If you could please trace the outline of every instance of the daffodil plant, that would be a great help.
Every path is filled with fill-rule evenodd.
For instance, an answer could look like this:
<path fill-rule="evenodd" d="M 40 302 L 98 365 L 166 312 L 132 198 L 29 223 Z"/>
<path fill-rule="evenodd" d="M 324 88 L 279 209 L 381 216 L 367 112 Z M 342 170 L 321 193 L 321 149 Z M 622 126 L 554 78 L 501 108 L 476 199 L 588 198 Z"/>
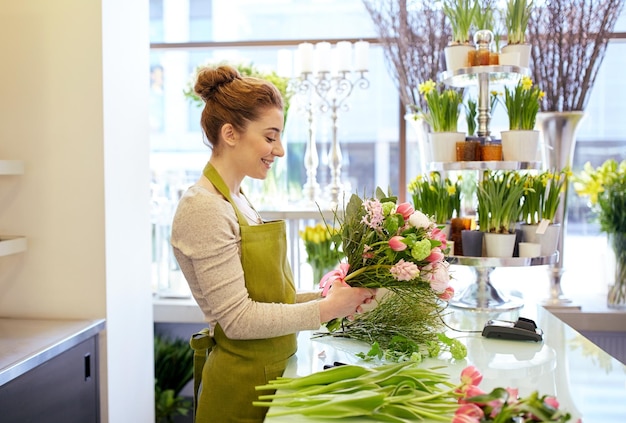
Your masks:
<path fill-rule="evenodd" d="M 509 122 L 509 130 L 533 130 L 535 125 L 537 114 L 539 110 L 540 102 L 543 98 L 545 94 L 540 88 L 533 84 L 533 81 L 528 76 L 524 76 L 516 85 L 514 88 L 505 87 L 503 105 L 507 111 Z"/>
<path fill-rule="evenodd" d="M 428 109 L 428 112 L 424 114 L 425 119 L 430 125 L 433 132 L 453 132 L 457 131 L 459 117 L 463 98 L 461 92 L 452 88 L 442 89 L 436 82 L 429 80 L 418 85 L 418 92 L 425 97 Z"/>

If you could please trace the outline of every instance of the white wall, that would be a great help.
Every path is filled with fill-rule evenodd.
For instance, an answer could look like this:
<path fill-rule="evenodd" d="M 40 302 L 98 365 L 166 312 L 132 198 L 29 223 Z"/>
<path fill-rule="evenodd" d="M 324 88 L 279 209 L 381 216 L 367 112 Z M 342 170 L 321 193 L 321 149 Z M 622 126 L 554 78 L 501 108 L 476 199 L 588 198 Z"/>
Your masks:
<path fill-rule="evenodd" d="M 25 161 L 25 175 L 0 178 L 0 234 L 27 235 L 29 247 L 27 253 L 0 258 L 0 317 L 79 319 L 106 318 L 107 328 L 102 337 L 102 400 L 103 422 L 154 422 L 153 393 L 152 304 L 150 278 L 148 97 L 148 2 L 64 0 L 0 0 L 0 159 L 20 159 Z"/>

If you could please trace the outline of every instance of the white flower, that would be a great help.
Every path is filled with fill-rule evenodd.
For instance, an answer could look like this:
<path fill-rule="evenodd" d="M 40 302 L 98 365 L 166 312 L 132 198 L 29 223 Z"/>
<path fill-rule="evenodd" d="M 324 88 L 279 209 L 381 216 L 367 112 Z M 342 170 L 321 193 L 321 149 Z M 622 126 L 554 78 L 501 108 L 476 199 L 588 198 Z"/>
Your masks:
<path fill-rule="evenodd" d="M 428 229 L 432 224 L 432 222 L 429 217 L 420 211 L 416 210 L 409 218 L 409 223 L 412 227 Z"/>

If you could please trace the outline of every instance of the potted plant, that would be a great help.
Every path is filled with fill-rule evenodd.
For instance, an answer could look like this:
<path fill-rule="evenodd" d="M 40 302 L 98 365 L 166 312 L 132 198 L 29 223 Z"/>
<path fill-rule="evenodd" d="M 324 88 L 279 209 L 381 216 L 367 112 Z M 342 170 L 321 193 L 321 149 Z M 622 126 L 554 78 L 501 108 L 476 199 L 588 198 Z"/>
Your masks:
<path fill-rule="evenodd" d="M 470 31 L 474 23 L 474 19 L 478 15 L 480 10 L 478 1 L 472 0 L 443 0 L 442 3 L 443 12 L 448 19 L 452 29 L 452 38 L 450 43 L 444 50 L 447 68 L 448 71 L 454 71 L 460 68 L 468 66 L 468 59 L 470 52 L 474 49 L 470 42 Z"/>
<path fill-rule="evenodd" d="M 501 101 L 506 110 L 509 122 L 509 131 L 501 131 L 503 159 L 506 161 L 511 161 L 532 162 L 537 160 L 539 140 L 539 131 L 534 129 L 536 120 L 540 105 L 540 102 L 544 94 L 532 81 L 528 76 L 524 76 L 520 80 L 513 88 L 505 87 L 504 94 L 504 99 Z"/>
<path fill-rule="evenodd" d="M 172 422 L 174 417 L 179 415 L 186 416 L 192 407 L 192 402 L 179 395 L 185 386 L 193 377 L 193 351 L 188 342 L 182 339 L 171 339 L 157 334 L 154 338 L 155 393 L 155 415 L 157 423 Z"/>
<path fill-rule="evenodd" d="M 453 182 L 449 177 L 442 177 L 441 172 L 433 171 L 428 176 L 418 175 L 408 184 L 408 190 L 412 198 L 414 208 L 433 218 L 438 225 L 449 225 L 450 220 L 454 217 L 460 217 L 461 201 L 460 178 Z M 445 235 L 449 236 L 449 229 Z"/>
<path fill-rule="evenodd" d="M 483 179 L 477 187 L 478 213 L 479 228 L 485 235 L 486 255 L 492 257 L 511 257 L 515 246 L 516 234 L 515 228 L 522 212 L 522 198 L 524 191 L 525 176 L 513 171 L 485 171 Z M 509 235 L 504 237 L 498 235 Z"/>
<path fill-rule="evenodd" d="M 450 88 L 443 88 L 431 80 L 419 84 L 418 91 L 425 99 L 429 111 L 423 114 L 425 119 L 431 127 L 432 132 L 428 134 L 432 160 L 438 162 L 451 162 L 456 160 L 456 142 L 465 142 L 465 133 L 457 131 L 462 101 L 462 95 L 460 91 Z"/>
<path fill-rule="evenodd" d="M 513 58 L 505 59 L 505 64 L 514 64 L 526 68 L 529 66 L 531 46 L 526 41 L 526 33 L 531 14 L 533 7 L 533 0 L 508 0 L 504 12 L 504 20 L 507 36 L 507 45 L 502 48 L 502 55 L 517 54 L 517 61 Z"/>
<path fill-rule="evenodd" d="M 614 283 L 609 289 L 607 300 L 607 307 L 622 310 L 626 309 L 626 159 L 618 164 L 615 160 L 609 159 L 595 169 L 588 161 L 584 166 L 583 170 L 573 178 L 574 182 L 573 186 L 578 195 L 588 197 L 591 205 L 597 216 L 601 230 L 607 233 L 609 244 L 613 252 L 615 260 L 615 272 Z"/>

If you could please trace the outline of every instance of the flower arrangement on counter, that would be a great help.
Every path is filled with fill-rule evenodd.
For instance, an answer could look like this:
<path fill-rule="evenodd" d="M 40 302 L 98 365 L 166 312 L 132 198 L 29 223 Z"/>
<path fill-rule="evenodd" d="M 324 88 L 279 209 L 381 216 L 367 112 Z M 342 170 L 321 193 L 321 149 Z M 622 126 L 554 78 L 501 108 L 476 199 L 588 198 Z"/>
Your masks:
<path fill-rule="evenodd" d="M 440 85 L 431 80 L 428 80 L 418 85 L 418 92 L 424 97 L 429 111 L 423 115 L 430 125 L 433 132 L 456 132 L 457 130 L 463 97 L 461 92 L 451 88 L 441 89 Z"/>
<path fill-rule="evenodd" d="M 340 365 L 302 377 L 277 379 L 256 387 L 258 391 L 281 389 L 280 393 L 259 396 L 259 401 L 254 402 L 255 406 L 270 408 L 266 416 L 302 415 L 312 417 L 338 419 L 356 417 L 367 417 L 377 421 L 402 422 L 427 420 L 460 423 L 556 422 L 565 423 L 571 419 L 571 414 L 559 409 L 559 402 L 555 397 L 532 392 L 528 397 L 520 398 L 516 388 L 495 388 L 489 394 L 478 388 L 484 377 L 476 367 L 468 366 L 461 371 L 459 384 L 450 382 L 447 374 L 437 369 L 422 368 L 416 363 L 396 363 L 370 368 L 350 364 Z"/>
<path fill-rule="evenodd" d="M 504 99 L 500 100 L 505 108 L 508 116 L 510 130 L 533 130 L 535 126 L 536 118 L 539 111 L 540 103 L 545 94 L 538 86 L 534 85 L 532 80 L 525 75 L 513 88 L 505 87 L 504 92 Z"/>
<path fill-rule="evenodd" d="M 588 161 L 584 166 L 583 170 L 574 177 L 574 189 L 580 196 L 587 196 L 593 209 L 597 214 L 601 230 L 607 233 L 610 245 L 613 251 L 615 259 L 615 269 L 614 282 L 609 289 L 607 301 L 608 307 L 618 309 L 626 309 L 626 160 L 619 163 L 613 159 L 609 159 L 595 169 Z"/>
<path fill-rule="evenodd" d="M 298 232 L 302 240 L 307 254 L 307 262 L 312 266 L 314 277 L 314 283 L 319 283 L 323 275 L 328 271 L 338 265 L 343 255 L 340 250 L 341 239 L 337 229 L 321 223 L 311 226 L 307 226 L 302 230 Z"/>
<path fill-rule="evenodd" d="M 589 197 L 590 203 L 597 215 L 601 230 L 608 233 L 626 233 L 626 160 L 619 163 L 613 159 L 609 159 L 595 169 L 588 161 L 584 166 L 583 170 L 573 177 L 573 186 L 578 195 Z"/>
<path fill-rule="evenodd" d="M 525 223 L 534 225 L 545 219 L 554 222 L 555 216 L 571 172 L 569 168 L 565 168 L 560 171 L 552 170 L 547 170 L 535 175 L 527 174 L 524 180 L 524 188 L 521 220 Z"/>
<path fill-rule="evenodd" d="M 326 324 L 329 334 L 361 340 L 372 345 L 371 356 L 394 356 L 396 360 L 414 359 L 419 360 L 424 356 L 435 356 L 444 351 L 454 351 L 456 358 L 463 358 L 466 352 L 462 345 L 441 335 L 443 325 L 441 313 L 455 292 L 449 284 L 448 264 L 443 255 L 448 252 L 446 235 L 430 218 L 409 203 L 397 204 L 397 199 L 377 188 L 375 198 L 360 198 L 357 194 L 352 195 L 342 215 L 336 215 L 342 240 L 341 248 L 346 259 L 336 268 L 321 279 L 322 296 L 326 294 L 331 284 L 337 281 L 353 286 L 379 288 L 377 307 L 370 311 L 355 315 L 353 319 L 336 319 Z"/>
<path fill-rule="evenodd" d="M 442 177 L 441 172 L 433 171 L 428 176 L 418 175 L 408 184 L 408 190 L 412 197 L 414 207 L 433 219 L 439 224 L 444 224 L 450 221 L 454 217 L 460 217 L 461 201 L 460 177 L 453 182 L 449 177 Z"/>

